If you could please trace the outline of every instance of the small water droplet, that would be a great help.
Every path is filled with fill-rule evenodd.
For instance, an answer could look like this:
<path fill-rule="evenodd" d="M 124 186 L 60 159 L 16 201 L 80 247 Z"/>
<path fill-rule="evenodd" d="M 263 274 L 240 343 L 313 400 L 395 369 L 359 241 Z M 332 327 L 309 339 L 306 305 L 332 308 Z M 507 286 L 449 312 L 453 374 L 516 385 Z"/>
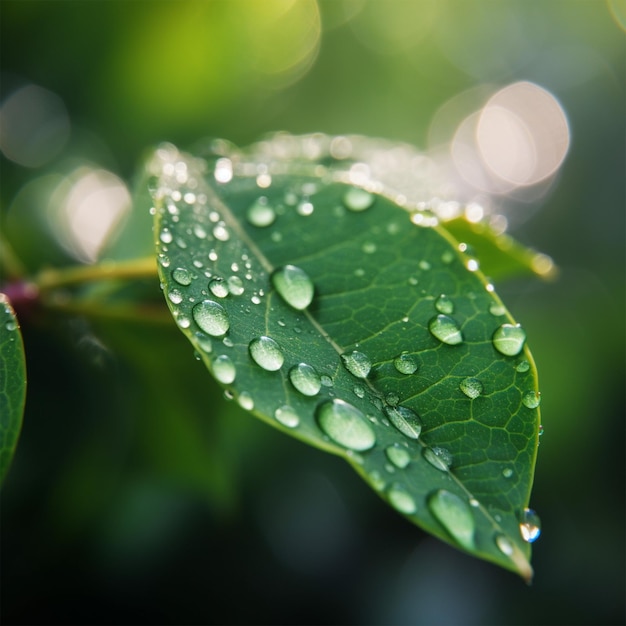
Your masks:
<path fill-rule="evenodd" d="M 236 379 L 236 369 L 232 360 L 226 355 L 219 355 L 213 362 L 211 367 L 213 374 L 218 381 L 224 384 L 231 384 Z"/>
<path fill-rule="evenodd" d="M 513 471 L 511 468 L 504 468 L 502 471 L 502 476 L 505 478 L 510 478 L 512 477 L 514 472 Z"/>
<path fill-rule="evenodd" d="M 400 398 L 398 394 L 391 392 L 385 396 L 385 402 L 391 407 L 395 407 L 399 404 Z"/>
<path fill-rule="evenodd" d="M 477 398 L 483 391 L 483 385 L 481 381 L 476 378 L 472 377 L 468 377 L 461 381 L 459 385 L 460 390 L 468 397 L 472 399 Z"/>
<path fill-rule="evenodd" d="M 226 281 L 220 277 L 216 277 L 211 280 L 208 285 L 209 289 L 214 296 L 221 298 L 225 298 L 229 294 L 229 290 Z"/>
<path fill-rule="evenodd" d="M 203 226 L 199 224 L 195 224 L 193 227 L 193 232 L 196 237 L 201 240 L 206 238 L 207 237 L 207 233 Z"/>
<path fill-rule="evenodd" d="M 525 359 L 523 359 L 517 364 L 515 368 L 517 372 L 523 373 L 529 371 L 530 367 L 530 363 Z"/>
<path fill-rule="evenodd" d="M 237 399 L 238 404 L 244 409 L 251 411 L 254 407 L 254 401 L 252 397 L 249 393 L 244 391 L 240 393 Z"/>
<path fill-rule="evenodd" d="M 376 444 L 376 437 L 374 431 L 362 412 L 351 404 L 339 399 L 335 399 L 321 403 L 317 408 L 316 415 L 318 423 L 323 432 L 333 441 L 347 448 L 358 451 L 368 450 Z"/>
<path fill-rule="evenodd" d="M 252 358 L 259 366 L 268 371 L 277 371 L 282 367 L 284 360 L 283 352 L 277 342 L 271 338 L 266 336 L 262 336 L 252 340 L 249 345 L 249 351 Z"/>
<path fill-rule="evenodd" d="M 381 475 L 379 471 L 373 470 L 369 475 L 369 480 L 373 488 L 378 491 L 382 491 L 385 487 L 385 481 Z"/>
<path fill-rule="evenodd" d="M 193 306 L 192 315 L 199 328 L 210 335 L 218 337 L 224 335 L 228 330 L 230 326 L 230 322 L 226 310 L 219 303 L 209 300 L 205 300 Z"/>
<path fill-rule="evenodd" d="M 194 336 L 198 345 L 203 352 L 208 353 L 212 353 L 212 341 L 208 336 L 201 332 L 197 332 Z"/>
<path fill-rule="evenodd" d="M 346 191 L 343 197 L 343 202 L 347 209 L 356 212 L 363 211 L 371 207 L 375 200 L 375 196 L 369 192 L 359 187 L 352 187 Z"/>
<path fill-rule="evenodd" d="M 431 265 L 428 261 L 424 260 L 421 260 L 418 265 L 419 265 L 420 269 L 427 271 L 431 269 Z"/>
<path fill-rule="evenodd" d="M 454 304 L 450 298 L 444 294 L 441 294 L 435 301 L 435 307 L 440 313 L 448 315 L 452 314 L 454 311 Z"/>
<path fill-rule="evenodd" d="M 363 353 L 355 350 L 349 353 L 342 354 L 341 358 L 345 367 L 350 373 L 359 378 L 366 378 L 371 370 L 372 364 L 369 358 Z"/>
<path fill-rule="evenodd" d="M 362 251 L 366 254 L 372 254 L 376 252 L 377 248 L 376 244 L 373 242 L 365 242 L 362 246 Z"/>
<path fill-rule="evenodd" d="M 233 176 L 233 172 L 232 163 L 229 158 L 224 157 L 220 158 L 216 161 L 214 173 L 215 180 L 220 183 L 226 183 L 230 181 Z"/>
<path fill-rule="evenodd" d="M 452 454 L 447 449 L 440 447 L 435 447 L 431 448 L 424 448 L 423 453 L 424 458 L 434 467 L 438 470 L 448 472 L 451 466 L 453 461 Z"/>
<path fill-rule="evenodd" d="M 541 522 L 539 517 L 533 509 L 525 508 L 522 512 L 520 519 L 520 523 L 519 527 L 522 538 L 528 543 L 532 543 L 538 539 L 541 533 Z"/>
<path fill-rule="evenodd" d="M 539 393 L 532 390 L 525 393 L 522 398 L 522 402 L 527 408 L 532 409 L 537 408 L 540 404 L 540 393 Z"/>
<path fill-rule="evenodd" d="M 304 363 L 299 363 L 291 368 L 289 371 L 289 378 L 294 388 L 304 395 L 309 396 L 314 396 L 318 394 L 321 388 L 321 379 L 317 372 L 311 365 Z"/>
<path fill-rule="evenodd" d="M 293 265 L 287 265 L 273 272 L 271 279 L 276 290 L 286 303 L 295 309 L 302 310 L 309 306 L 313 298 L 314 292 L 314 287 L 313 283 L 305 271 L 298 267 Z"/>
<path fill-rule="evenodd" d="M 422 426 L 419 416 L 412 410 L 407 407 L 400 406 L 396 407 L 387 406 L 384 410 L 385 414 L 392 424 L 404 435 L 412 439 L 418 439 L 421 432 Z"/>
<path fill-rule="evenodd" d="M 159 263 L 160 263 L 162 267 L 167 268 L 170 266 L 170 260 L 168 256 L 164 254 L 160 253 L 159 253 L 158 257 L 159 259 Z"/>
<path fill-rule="evenodd" d="M 494 316 L 501 316 L 505 314 L 506 310 L 503 304 L 494 301 L 490 303 L 489 308 L 489 313 Z"/>
<path fill-rule="evenodd" d="M 227 283 L 229 291 L 232 295 L 238 296 L 244 294 L 244 285 L 242 280 L 237 276 L 232 275 L 227 279 Z"/>
<path fill-rule="evenodd" d="M 457 345 L 463 342 L 463 335 L 455 320 L 443 314 L 440 314 L 430 320 L 429 327 L 431 334 L 442 342 L 449 345 Z"/>
<path fill-rule="evenodd" d="M 214 227 L 212 232 L 214 237 L 220 241 L 224 242 L 229 240 L 230 234 L 224 222 L 220 221 Z"/>
<path fill-rule="evenodd" d="M 365 389 L 363 386 L 359 385 L 355 385 L 353 389 L 354 394 L 358 397 L 360 398 L 364 398 L 365 394 Z"/>
<path fill-rule="evenodd" d="M 174 304 L 180 304 L 183 300 L 184 299 L 183 295 L 181 291 L 177 289 L 173 289 L 168 292 L 168 299 Z"/>
<path fill-rule="evenodd" d="M 405 468 L 409 464 L 411 459 L 409 451 L 404 447 L 398 444 L 390 445 L 385 449 L 385 453 L 390 462 L 396 467 L 400 469 Z"/>
<path fill-rule="evenodd" d="M 314 210 L 314 206 L 311 202 L 307 200 L 302 200 L 297 206 L 296 210 L 300 216 L 310 216 Z"/>
<path fill-rule="evenodd" d="M 428 507 L 433 515 L 456 541 L 460 545 L 466 549 L 473 550 L 475 546 L 475 519 L 472 511 L 467 501 L 455 494 L 446 490 L 440 489 L 431 494 L 428 499 Z"/>
<path fill-rule="evenodd" d="M 415 513 L 417 509 L 417 506 L 413 498 L 403 486 L 396 484 L 394 484 L 387 493 L 390 504 L 399 512 L 409 515 Z"/>
<path fill-rule="evenodd" d="M 514 356 L 518 354 L 522 351 L 526 338 L 526 333 L 519 324 L 515 325 L 509 324 L 502 324 L 494 333 L 492 341 L 495 349 L 505 356 Z"/>
<path fill-rule="evenodd" d="M 445 264 L 449 264 L 454 260 L 454 256 L 455 256 L 453 252 L 449 250 L 447 250 L 442 253 L 441 258 L 442 262 Z"/>
<path fill-rule="evenodd" d="M 300 418 L 296 412 L 292 407 L 287 405 L 283 405 L 275 410 L 274 416 L 278 422 L 285 426 L 289 428 L 294 428 L 298 426 L 300 422 Z"/>
<path fill-rule="evenodd" d="M 328 387 L 332 387 L 334 383 L 331 377 L 327 375 L 321 375 L 320 377 L 321 383 L 323 386 Z"/>
<path fill-rule="evenodd" d="M 396 370 L 400 373 L 407 375 L 412 374 L 416 372 L 419 366 L 418 362 L 417 357 L 404 353 L 394 359 L 394 366 Z"/>
<path fill-rule="evenodd" d="M 260 228 L 270 226 L 276 219 L 276 214 L 273 208 L 269 203 L 266 197 L 262 196 L 253 203 L 249 208 L 246 215 L 249 222 L 253 225 Z"/>
<path fill-rule="evenodd" d="M 16 330 L 17 328 L 17 324 L 15 321 L 11 320 L 10 320 L 6 322 L 5 325 L 6 330 L 10 332 Z"/>
<path fill-rule="evenodd" d="M 173 236 L 171 232 L 168 228 L 163 228 L 160 234 L 160 239 L 162 243 L 168 244 L 172 242 L 173 240 Z"/>
<path fill-rule="evenodd" d="M 498 548 L 503 554 L 507 556 L 511 556 L 514 552 L 513 545 L 509 539 L 505 535 L 501 534 L 497 534 L 495 537 L 495 542 Z"/>
<path fill-rule="evenodd" d="M 187 268 L 177 267 L 172 272 L 172 278 L 179 284 L 183 286 L 187 286 L 191 284 L 193 276 L 191 272 Z"/>
<path fill-rule="evenodd" d="M 180 327 L 184 329 L 189 328 L 190 324 L 190 320 L 184 315 L 179 315 L 176 319 L 177 323 Z"/>

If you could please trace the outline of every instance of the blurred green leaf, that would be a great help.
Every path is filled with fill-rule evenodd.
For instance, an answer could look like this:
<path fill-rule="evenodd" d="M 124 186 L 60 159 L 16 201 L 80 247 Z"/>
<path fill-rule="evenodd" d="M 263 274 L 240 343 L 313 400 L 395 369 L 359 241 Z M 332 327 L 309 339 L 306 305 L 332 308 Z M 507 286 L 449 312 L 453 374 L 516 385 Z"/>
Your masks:
<path fill-rule="evenodd" d="M 309 139 L 280 136 L 252 159 L 217 142 L 209 161 L 190 158 L 169 144 L 159 148 L 149 168 L 159 179 L 153 189 L 159 270 L 167 301 L 176 322 L 215 377 L 242 406 L 270 424 L 313 445 L 344 457 L 387 502 L 422 528 L 457 547 L 530 578 L 530 548 L 520 534 L 521 515 L 528 505 L 538 443 L 539 419 L 536 371 L 521 328 L 516 325 L 491 286 L 430 212 L 408 212 L 380 193 L 375 181 L 350 179 L 349 165 L 328 158 L 321 163 Z"/>
<path fill-rule="evenodd" d="M 20 329 L 14 312 L 5 295 L 0 293 L 0 482 L 4 478 L 13 457 L 21 428 L 25 402 L 26 382 L 26 373 L 24 349 Z"/>

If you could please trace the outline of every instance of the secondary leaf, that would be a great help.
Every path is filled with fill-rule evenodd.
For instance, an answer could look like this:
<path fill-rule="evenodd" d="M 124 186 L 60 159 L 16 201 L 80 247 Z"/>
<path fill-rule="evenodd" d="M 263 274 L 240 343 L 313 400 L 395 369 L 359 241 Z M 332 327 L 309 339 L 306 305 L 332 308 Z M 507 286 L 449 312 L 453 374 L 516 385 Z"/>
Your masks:
<path fill-rule="evenodd" d="M 289 138 L 286 154 L 282 137 L 251 157 L 218 143 L 206 159 L 187 157 L 169 144 L 159 148 L 151 165 L 156 237 L 162 286 L 174 318 L 214 376 L 243 407 L 276 427 L 315 446 L 343 456 L 388 503 L 426 531 L 464 550 L 531 578 L 530 547 L 522 536 L 533 476 L 539 429 L 537 374 L 521 327 L 516 324 L 479 270 L 476 260 L 467 256 L 431 212 L 403 208 L 404 201 L 361 168 L 307 148 L 311 138 Z"/>
<path fill-rule="evenodd" d="M 4 294 L 0 294 L 0 483 L 4 478 L 14 454 L 21 427 L 25 402 L 26 380 L 25 358 L 22 339 L 17 319 L 13 310 Z"/>

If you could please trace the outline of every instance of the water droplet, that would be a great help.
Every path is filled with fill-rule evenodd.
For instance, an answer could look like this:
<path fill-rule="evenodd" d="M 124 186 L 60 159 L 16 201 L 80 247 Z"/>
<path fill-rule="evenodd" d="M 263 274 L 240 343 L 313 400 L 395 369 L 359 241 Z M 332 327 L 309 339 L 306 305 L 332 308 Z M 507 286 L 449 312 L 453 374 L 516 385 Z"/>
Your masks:
<path fill-rule="evenodd" d="M 394 484 L 387 493 L 390 504 L 399 512 L 409 515 L 415 513 L 417 509 L 417 506 L 412 496 L 407 492 L 405 488 L 400 485 Z"/>
<path fill-rule="evenodd" d="M 375 490 L 382 491 L 385 487 L 385 482 L 379 471 L 373 470 L 369 475 L 369 479 L 372 486 Z"/>
<path fill-rule="evenodd" d="M 453 313 L 454 309 L 454 304 L 452 300 L 447 296 L 445 294 L 441 294 L 435 301 L 435 307 L 440 313 L 448 315 Z"/>
<path fill-rule="evenodd" d="M 283 425 L 289 428 L 294 428 L 298 426 L 300 422 L 300 418 L 293 408 L 287 405 L 283 405 L 275 410 L 274 415 L 277 421 Z"/>
<path fill-rule="evenodd" d="M 244 285 L 242 280 L 237 276 L 232 275 L 227 279 L 227 283 L 229 291 L 232 295 L 238 296 L 243 294 L 244 290 Z"/>
<path fill-rule="evenodd" d="M 225 223 L 220 221 L 215 226 L 213 229 L 213 236 L 220 241 L 224 242 L 229 240 L 230 236 L 228 229 L 226 227 Z"/>
<path fill-rule="evenodd" d="M 183 295 L 181 291 L 177 289 L 173 289 L 168 292 L 168 299 L 174 304 L 180 304 L 183 300 Z"/>
<path fill-rule="evenodd" d="M 431 269 L 431 265 L 428 261 L 424 260 L 421 260 L 418 265 L 419 265 L 420 269 L 427 271 Z"/>
<path fill-rule="evenodd" d="M 191 284 L 193 276 L 191 272 L 185 268 L 179 267 L 172 271 L 172 278 L 179 284 L 183 286 L 187 286 Z"/>
<path fill-rule="evenodd" d="M 369 192 L 361 188 L 356 187 L 352 187 L 346 191 L 343 197 L 343 202 L 348 209 L 355 212 L 363 211 L 371 207 L 375 200 L 375 196 Z"/>
<path fill-rule="evenodd" d="M 494 316 L 500 316 L 505 314 L 506 312 L 504 305 L 498 302 L 491 302 L 489 306 L 489 313 Z"/>
<path fill-rule="evenodd" d="M 203 352 L 208 353 L 212 353 L 212 341 L 208 336 L 201 332 L 197 332 L 194 336 L 198 345 Z"/>
<path fill-rule="evenodd" d="M 347 448 L 358 451 L 368 450 L 375 445 L 376 439 L 374 431 L 361 411 L 345 401 L 337 399 L 320 403 L 317 409 L 316 414 L 319 425 L 323 432 L 333 441 Z"/>
<path fill-rule="evenodd" d="M 180 327 L 184 329 L 189 328 L 190 324 L 190 320 L 184 315 L 179 315 L 176 319 L 177 323 Z"/>
<path fill-rule="evenodd" d="M 502 474 L 504 478 L 511 478 L 513 475 L 513 470 L 510 468 L 505 468 L 502 470 Z"/>
<path fill-rule="evenodd" d="M 309 306 L 313 298 L 314 292 L 314 287 L 313 283 L 305 271 L 300 268 L 293 265 L 287 265 L 273 272 L 271 279 L 276 290 L 286 303 L 295 309 L 302 310 Z"/>
<path fill-rule="evenodd" d="M 514 550 L 513 545 L 509 539 L 505 535 L 501 534 L 497 534 L 495 537 L 495 542 L 498 548 L 504 555 L 509 556 L 513 554 Z"/>
<path fill-rule="evenodd" d="M 394 359 L 394 366 L 398 372 L 404 374 L 408 375 L 412 374 L 416 372 L 419 366 L 417 358 L 411 355 L 403 353 Z"/>
<path fill-rule="evenodd" d="M 479 396 L 483 391 L 483 385 L 481 381 L 476 378 L 468 377 L 460 382 L 459 387 L 464 394 L 469 398 L 473 399 Z"/>
<path fill-rule="evenodd" d="M 221 298 L 225 298 L 229 293 L 228 284 L 220 277 L 216 277 L 210 281 L 208 285 L 209 289 L 214 296 Z"/>
<path fill-rule="evenodd" d="M 271 338 L 266 336 L 262 336 L 252 340 L 249 345 L 249 351 L 252 358 L 259 366 L 268 371 L 277 371 L 282 367 L 284 360 L 283 352 L 277 342 Z"/>
<path fill-rule="evenodd" d="M 524 345 L 526 338 L 526 334 L 520 325 L 504 324 L 494 332 L 492 341 L 495 349 L 505 356 L 514 356 L 520 353 Z"/>
<path fill-rule="evenodd" d="M 372 254 L 376 252 L 377 248 L 376 244 L 373 242 L 365 242 L 362 246 L 362 251 L 367 254 Z"/>
<path fill-rule="evenodd" d="M 232 360 L 226 355 L 220 355 L 212 362 L 212 370 L 213 374 L 218 381 L 224 384 L 230 384 L 235 380 L 236 374 L 236 369 Z"/>
<path fill-rule="evenodd" d="M 429 325 L 429 329 L 432 335 L 440 341 L 449 345 L 457 345 L 463 342 L 463 338 L 462 333 L 454 319 L 442 314 L 440 314 L 430 320 Z"/>
<path fill-rule="evenodd" d="M 332 387 L 334 383 L 331 377 L 327 375 L 321 375 L 320 379 L 322 385 L 328 387 Z"/>
<path fill-rule="evenodd" d="M 219 303 L 209 300 L 205 300 L 193 306 L 192 315 L 199 328 L 210 335 L 218 337 L 223 335 L 229 330 L 230 322 L 226 310 Z"/>
<path fill-rule="evenodd" d="M 6 330 L 10 332 L 16 330 L 17 328 L 17 324 L 15 321 L 11 320 L 10 320 L 6 322 L 5 325 Z"/>
<path fill-rule="evenodd" d="M 517 372 L 523 373 L 528 371 L 530 368 L 530 364 L 526 359 L 522 360 L 517 364 L 515 368 Z"/>
<path fill-rule="evenodd" d="M 266 227 L 272 224 L 276 218 L 276 214 L 273 208 L 268 202 L 267 198 L 263 196 L 256 200 L 249 208 L 246 215 L 249 222 L 256 227 Z"/>
<path fill-rule="evenodd" d="M 366 378 L 370 372 L 372 364 L 369 358 L 363 353 L 356 350 L 348 353 L 340 355 L 344 365 L 350 373 L 359 378 Z"/>
<path fill-rule="evenodd" d="M 390 462 L 396 467 L 402 469 L 406 467 L 410 462 L 411 459 L 409 451 L 404 447 L 398 444 L 393 445 L 389 446 L 385 449 L 385 453 Z"/>
<path fill-rule="evenodd" d="M 453 461 L 452 454 L 447 449 L 440 447 L 435 447 L 431 448 L 424 448 L 423 453 L 424 458 L 434 467 L 438 470 L 448 472 L 451 466 Z"/>
<path fill-rule="evenodd" d="M 159 254 L 158 256 L 161 267 L 168 268 L 170 264 L 170 260 L 168 256 L 164 254 L 160 253 Z"/>
<path fill-rule="evenodd" d="M 454 259 L 454 254 L 451 250 L 447 250 L 442 253 L 441 258 L 442 262 L 445 264 L 450 264 Z"/>
<path fill-rule="evenodd" d="M 400 398 L 398 394 L 390 392 L 385 397 L 385 401 L 388 405 L 392 407 L 396 407 L 398 404 L 400 400 Z"/>
<path fill-rule="evenodd" d="M 310 216 L 314 210 L 314 206 L 309 200 L 304 200 L 298 204 L 296 210 L 301 216 Z"/>
<path fill-rule="evenodd" d="M 252 397 L 249 393 L 244 391 L 240 393 L 237 399 L 238 404 L 244 409 L 251 411 L 254 407 L 254 402 Z"/>
<path fill-rule="evenodd" d="M 527 543 L 532 543 L 538 539 L 541 533 L 541 522 L 539 517 L 533 509 L 525 508 L 521 515 L 519 528 L 522 537 Z"/>
<path fill-rule="evenodd" d="M 418 415 L 412 410 L 404 406 L 394 407 L 389 406 L 384 409 L 385 414 L 392 424 L 404 435 L 412 439 L 418 439 L 422 429 L 422 425 Z"/>
<path fill-rule="evenodd" d="M 522 398 L 522 402 L 526 407 L 530 409 L 534 409 L 538 407 L 540 403 L 540 394 L 532 390 L 525 393 Z"/>
<path fill-rule="evenodd" d="M 354 394 L 358 397 L 360 398 L 364 398 L 365 394 L 365 389 L 363 386 L 359 385 L 355 385 L 353 389 Z"/>
<path fill-rule="evenodd" d="M 428 499 L 428 507 L 433 515 L 456 541 L 461 546 L 469 550 L 473 550 L 475 546 L 474 534 L 475 532 L 475 520 L 471 509 L 467 501 L 455 494 L 446 490 L 441 489 L 432 493 Z"/>
<path fill-rule="evenodd" d="M 318 394 L 321 388 L 321 379 L 317 372 L 311 365 L 304 363 L 299 363 L 291 368 L 289 371 L 289 378 L 294 388 L 304 395 L 309 396 L 314 396 Z"/>
<path fill-rule="evenodd" d="M 193 232 L 195 236 L 199 239 L 204 239 L 207 237 L 207 233 L 203 226 L 199 224 L 195 224 L 193 227 Z"/>
<path fill-rule="evenodd" d="M 173 240 L 173 236 L 171 232 L 168 228 L 163 228 L 163 229 L 160 234 L 160 239 L 162 243 L 168 244 L 172 242 Z"/>
<path fill-rule="evenodd" d="M 216 161 L 214 173 L 215 180 L 220 183 L 226 183 L 230 181 L 233 176 L 233 172 L 232 163 L 229 158 L 224 157 L 220 158 Z"/>

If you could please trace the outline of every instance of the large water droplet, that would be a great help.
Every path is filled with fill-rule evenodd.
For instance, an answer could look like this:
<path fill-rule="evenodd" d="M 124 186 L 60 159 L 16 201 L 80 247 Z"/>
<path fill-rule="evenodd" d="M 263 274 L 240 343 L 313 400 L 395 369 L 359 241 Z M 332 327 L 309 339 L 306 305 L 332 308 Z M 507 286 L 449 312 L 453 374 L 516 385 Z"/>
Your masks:
<path fill-rule="evenodd" d="M 357 212 L 364 211 L 374 204 L 375 196 L 369 192 L 361 188 L 356 187 L 352 187 L 346 191 L 343 197 L 343 201 L 345 205 L 349 210 Z"/>
<path fill-rule="evenodd" d="M 493 339 L 493 344 L 496 350 L 507 356 L 515 356 L 521 352 L 526 339 L 526 334 L 520 325 L 504 324 L 494 332 Z"/>
<path fill-rule="evenodd" d="M 212 370 L 213 374 L 218 381 L 225 384 L 230 384 L 235 380 L 236 374 L 236 369 L 232 360 L 226 355 L 220 355 L 212 362 Z"/>
<path fill-rule="evenodd" d="M 404 447 L 398 444 L 393 445 L 389 446 L 385 449 L 385 453 L 387 457 L 392 464 L 398 468 L 403 469 L 409 464 L 411 459 L 409 451 Z"/>
<path fill-rule="evenodd" d="M 443 314 L 440 314 L 430 320 L 429 325 L 429 329 L 432 335 L 440 341 L 449 345 L 457 345 L 463 342 L 463 338 L 462 333 L 455 320 Z"/>
<path fill-rule="evenodd" d="M 211 280 L 208 285 L 211 292 L 214 296 L 221 298 L 225 298 L 229 293 L 228 285 L 222 278 L 216 277 Z"/>
<path fill-rule="evenodd" d="M 276 218 L 276 214 L 266 197 L 259 197 L 249 208 L 246 215 L 249 222 L 256 227 L 266 227 L 272 224 Z"/>
<path fill-rule="evenodd" d="M 423 456 L 432 466 L 441 471 L 447 472 L 451 466 L 453 461 L 452 454 L 447 449 L 440 447 L 435 447 L 431 448 L 425 448 L 423 451 Z"/>
<path fill-rule="evenodd" d="M 469 550 L 473 550 L 475 546 L 474 534 L 475 532 L 475 521 L 473 513 L 467 501 L 455 494 L 446 490 L 441 489 L 432 493 L 428 499 L 428 507 L 433 515 L 456 541 L 460 545 Z"/>
<path fill-rule="evenodd" d="M 540 394 L 532 390 L 525 393 L 522 398 L 522 402 L 527 408 L 532 409 L 537 408 L 540 404 Z"/>
<path fill-rule="evenodd" d="M 363 353 L 355 350 L 355 351 L 341 355 L 342 360 L 347 370 L 355 376 L 359 378 L 366 378 L 370 372 L 372 364 L 369 358 Z"/>
<path fill-rule="evenodd" d="M 291 368 L 289 371 L 289 378 L 293 386 L 302 394 L 308 396 L 314 396 L 318 394 L 321 388 L 321 379 L 316 370 L 311 365 L 304 363 L 299 363 Z"/>
<path fill-rule="evenodd" d="M 282 367 L 284 360 L 283 352 L 277 342 L 271 338 L 266 336 L 262 336 L 252 340 L 249 345 L 249 351 L 252 358 L 259 366 L 268 371 L 277 371 Z"/>
<path fill-rule="evenodd" d="M 399 512 L 410 515 L 416 512 L 417 508 L 415 501 L 405 488 L 396 484 L 391 487 L 387 493 L 390 504 Z"/>
<path fill-rule="evenodd" d="M 454 309 L 454 304 L 450 298 L 444 294 L 441 294 L 435 301 L 435 307 L 439 313 L 449 315 L 453 313 Z"/>
<path fill-rule="evenodd" d="M 200 329 L 212 336 L 222 336 L 228 331 L 230 324 L 227 312 L 224 307 L 216 302 L 209 300 L 205 300 L 193 306 L 192 313 L 193 317 Z"/>
<path fill-rule="evenodd" d="M 421 432 L 422 426 L 419 416 L 412 410 L 407 407 L 400 406 L 396 407 L 387 406 L 384 410 L 386 416 L 399 431 L 406 436 L 412 439 L 418 439 Z"/>
<path fill-rule="evenodd" d="M 418 361 L 416 357 L 408 354 L 403 353 L 394 359 L 394 366 L 396 370 L 400 373 L 408 375 L 412 374 L 416 372 L 419 366 Z"/>
<path fill-rule="evenodd" d="M 314 284 L 304 270 L 294 265 L 287 265 L 273 272 L 271 279 L 276 290 L 283 299 L 292 307 L 298 310 L 302 310 L 309 306 L 313 298 L 314 292 Z"/>
<path fill-rule="evenodd" d="M 361 411 L 345 401 L 337 399 L 320 403 L 317 409 L 316 414 L 319 426 L 330 439 L 347 448 L 358 451 L 368 450 L 376 444 L 376 437 L 374 431 Z"/>
<path fill-rule="evenodd" d="M 522 537 L 526 542 L 531 543 L 537 540 L 541 533 L 541 523 L 538 515 L 533 509 L 525 508 L 522 512 L 519 526 Z"/>
<path fill-rule="evenodd" d="M 274 415 L 277 421 L 283 425 L 289 428 L 294 428 L 298 426 L 300 422 L 300 418 L 296 412 L 293 408 L 287 405 L 283 405 L 275 410 Z"/>
<path fill-rule="evenodd" d="M 461 381 L 459 385 L 460 390 L 469 398 L 473 399 L 479 396 L 483 391 L 483 385 L 481 381 L 476 378 L 468 377 Z"/>
<path fill-rule="evenodd" d="M 177 267 L 172 272 L 172 278 L 179 284 L 183 286 L 188 286 L 192 281 L 193 276 L 191 272 L 187 268 Z"/>

